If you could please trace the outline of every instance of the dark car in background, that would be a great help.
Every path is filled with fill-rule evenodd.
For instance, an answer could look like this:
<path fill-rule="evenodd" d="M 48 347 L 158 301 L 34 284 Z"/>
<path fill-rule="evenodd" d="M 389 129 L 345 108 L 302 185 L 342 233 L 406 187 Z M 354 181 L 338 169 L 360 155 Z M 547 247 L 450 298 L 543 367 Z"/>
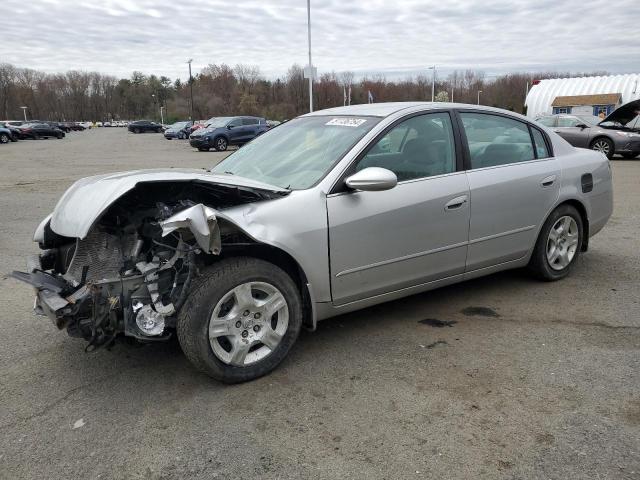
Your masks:
<path fill-rule="evenodd" d="M 623 106 L 604 119 L 589 115 L 582 115 L 560 114 L 544 116 L 535 119 L 541 124 L 547 126 L 575 147 L 588 148 L 602 152 L 610 159 L 617 153 L 628 159 L 632 159 L 640 155 L 640 100 Z"/>
<path fill-rule="evenodd" d="M 162 125 L 158 123 L 152 121 L 146 120 L 140 120 L 129 123 L 128 130 L 133 133 L 144 133 L 148 132 L 161 133 L 163 129 Z"/>
<path fill-rule="evenodd" d="M 5 144 L 10 142 L 13 141 L 13 135 L 9 129 L 0 126 L 0 144 Z"/>
<path fill-rule="evenodd" d="M 20 129 L 17 127 L 5 122 L 0 122 L 0 128 L 4 129 L 9 130 L 9 141 L 16 142 L 20 137 Z M 0 143 L 8 143 L 2 141 L 2 138 L 0 138 Z"/>
<path fill-rule="evenodd" d="M 207 151 L 214 147 L 217 151 L 225 151 L 229 145 L 242 145 L 249 142 L 269 129 L 265 119 L 260 117 L 244 116 L 237 116 L 235 117 L 217 117 L 211 120 L 206 127 L 198 130 L 190 135 L 190 145 L 200 151 Z"/>
<path fill-rule="evenodd" d="M 167 139 L 187 139 L 191 132 L 191 128 L 194 122 L 188 121 L 180 121 L 182 122 L 177 122 L 169 126 L 164 132 L 164 137 Z"/>
<path fill-rule="evenodd" d="M 65 132 L 56 127 L 46 123 L 27 123 L 20 126 L 20 139 L 27 139 L 54 138 L 61 139 L 65 137 Z"/>

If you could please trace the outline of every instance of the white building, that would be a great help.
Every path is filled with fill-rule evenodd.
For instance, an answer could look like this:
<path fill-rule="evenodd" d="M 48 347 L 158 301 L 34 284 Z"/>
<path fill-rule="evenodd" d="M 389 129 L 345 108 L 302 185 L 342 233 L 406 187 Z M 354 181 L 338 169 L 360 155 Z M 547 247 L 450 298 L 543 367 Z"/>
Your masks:
<path fill-rule="evenodd" d="M 565 113 L 588 115 L 598 115 L 602 112 L 607 115 L 620 106 L 634 100 L 640 99 L 640 74 L 624 74 L 618 75 L 553 79 L 547 79 L 535 81 L 526 98 L 527 116 L 534 117 L 546 114 Z"/>

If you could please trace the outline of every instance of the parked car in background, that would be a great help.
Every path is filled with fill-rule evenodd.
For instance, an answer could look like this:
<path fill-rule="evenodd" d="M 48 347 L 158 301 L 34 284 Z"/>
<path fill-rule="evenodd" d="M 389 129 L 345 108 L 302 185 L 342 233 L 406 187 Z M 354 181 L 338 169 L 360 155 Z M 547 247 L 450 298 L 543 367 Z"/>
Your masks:
<path fill-rule="evenodd" d="M 8 124 L 10 123 L 4 122 L 0 122 L 0 128 L 3 128 L 9 130 L 10 134 L 10 136 L 9 140 L 15 142 L 19 140 L 20 136 L 20 130 L 18 127 Z"/>
<path fill-rule="evenodd" d="M 148 132 L 161 133 L 162 131 L 162 125 L 158 123 L 152 121 L 146 120 L 140 120 L 129 123 L 128 128 L 129 131 L 135 133 L 144 133 Z"/>
<path fill-rule="evenodd" d="M 10 129 L 3 127 L 0 124 L 0 144 L 6 144 L 12 141 L 15 141 L 14 136 Z"/>
<path fill-rule="evenodd" d="M 4 120 L 3 123 L 4 123 L 11 126 L 17 127 L 28 122 L 23 121 L 11 120 Z"/>
<path fill-rule="evenodd" d="M 268 127 L 271 128 L 275 127 L 281 124 L 282 122 L 275 120 L 268 120 L 267 118 L 266 122 Z"/>
<path fill-rule="evenodd" d="M 616 117 L 614 112 L 603 120 L 596 116 L 584 115 L 558 114 L 539 117 L 535 120 L 551 129 L 575 147 L 588 148 L 602 152 L 610 159 L 616 154 L 620 154 L 628 160 L 640 155 L 640 131 L 629 128 L 622 124 L 611 119 Z"/>
<path fill-rule="evenodd" d="M 44 252 L 31 260 L 27 272 L 13 272 L 12 276 L 36 288 L 35 312 L 49 317 L 58 328 L 89 341 L 88 350 L 111 345 L 120 335 L 147 341 L 168 340 L 176 335 L 187 358 L 201 371 L 224 382 L 243 382 L 269 373 L 285 358 L 304 325 L 313 331 L 318 320 L 503 270 L 527 266 L 537 278 L 550 282 L 567 276 L 592 237 L 605 226 L 613 210 L 613 193 L 610 162 L 598 152 L 574 148 L 556 134 L 513 112 L 481 106 L 415 102 L 368 104 L 317 111 L 292 120 L 268 132 L 223 160 L 210 171 L 175 169 L 123 172 L 81 179 L 71 186 L 35 231 L 34 240 Z M 220 121 L 220 129 L 239 117 Z"/>
<path fill-rule="evenodd" d="M 218 117 L 214 119 L 204 128 L 198 130 L 190 135 L 190 145 L 200 151 L 207 151 L 214 147 L 217 151 L 225 151 L 229 145 L 242 145 L 249 142 L 269 129 L 264 118 L 247 116 L 239 116 L 235 117 Z"/>
<path fill-rule="evenodd" d="M 65 132 L 56 127 L 46 123 L 27 123 L 20 126 L 20 139 L 30 139 L 53 138 L 61 139 L 65 137 Z"/>
<path fill-rule="evenodd" d="M 167 139 L 186 139 L 189 137 L 192 124 L 192 121 L 181 121 L 168 126 L 168 127 L 164 132 L 164 137 Z"/>

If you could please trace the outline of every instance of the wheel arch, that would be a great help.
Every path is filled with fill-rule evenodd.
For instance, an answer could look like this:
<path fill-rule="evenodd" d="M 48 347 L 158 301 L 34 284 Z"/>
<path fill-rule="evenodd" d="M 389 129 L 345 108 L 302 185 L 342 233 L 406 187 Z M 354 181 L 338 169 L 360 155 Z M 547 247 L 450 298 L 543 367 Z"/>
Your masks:
<path fill-rule="evenodd" d="M 303 326 L 310 330 L 315 330 L 317 321 L 315 312 L 313 294 L 308 282 L 307 276 L 300 264 L 294 257 L 284 250 L 279 247 L 256 241 L 251 243 L 242 245 L 241 247 L 226 247 L 226 249 L 223 241 L 221 254 L 217 256 L 210 256 L 210 260 L 213 262 L 227 258 L 241 256 L 257 258 L 273 264 L 285 271 L 291 278 L 294 282 L 300 293 L 303 307 Z"/>
<path fill-rule="evenodd" d="M 580 200 L 573 198 L 564 200 L 554 207 L 553 212 L 559 207 L 563 205 L 569 205 L 574 207 L 579 213 L 581 217 L 582 221 L 583 231 L 582 233 L 583 239 L 581 247 L 581 251 L 585 253 L 588 249 L 589 239 L 589 218 L 587 210 L 584 204 Z M 549 215 L 552 213 L 550 211 Z"/>

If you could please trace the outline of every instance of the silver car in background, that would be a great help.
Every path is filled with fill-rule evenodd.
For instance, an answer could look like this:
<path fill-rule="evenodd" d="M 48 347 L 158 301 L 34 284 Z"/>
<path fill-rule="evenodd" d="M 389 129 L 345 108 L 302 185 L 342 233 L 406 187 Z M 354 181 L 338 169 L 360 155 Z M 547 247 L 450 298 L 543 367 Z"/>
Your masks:
<path fill-rule="evenodd" d="M 581 115 L 559 114 L 540 117 L 535 120 L 548 127 L 575 147 L 588 148 L 601 152 L 611 159 L 615 154 L 619 154 L 626 159 L 632 159 L 640 155 L 640 126 L 637 113 L 633 117 L 634 121 L 628 121 L 623 124 L 619 120 L 621 116 L 620 109 L 603 119 L 589 115 Z"/>
<path fill-rule="evenodd" d="M 29 270 L 12 274 L 36 288 L 36 312 L 50 317 L 57 326 L 89 341 L 88 350 L 110 345 L 122 335 L 148 342 L 167 339 L 175 333 L 188 359 L 200 370 L 223 382 L 239 382 L 265 375 L 283 361 L 303 326 L 313 331 L 318 320 L 502 270 L 527 266 L 542 280 L 559 280 L 568 274 L 581 252 L 586 252 L 590 238 L 602 229 L 613 211 L 610 163 L 602 153 L 574 148 L 556 134 L 522 116 L 498 109 L 446 103 L 390 103 L 343 107 L 306 114 L 270 130 L 207 171 L 179 169 L 137 171 L 84 178 L 70 187 L 34 235 L 44 252 L 28 262 Z"/>

